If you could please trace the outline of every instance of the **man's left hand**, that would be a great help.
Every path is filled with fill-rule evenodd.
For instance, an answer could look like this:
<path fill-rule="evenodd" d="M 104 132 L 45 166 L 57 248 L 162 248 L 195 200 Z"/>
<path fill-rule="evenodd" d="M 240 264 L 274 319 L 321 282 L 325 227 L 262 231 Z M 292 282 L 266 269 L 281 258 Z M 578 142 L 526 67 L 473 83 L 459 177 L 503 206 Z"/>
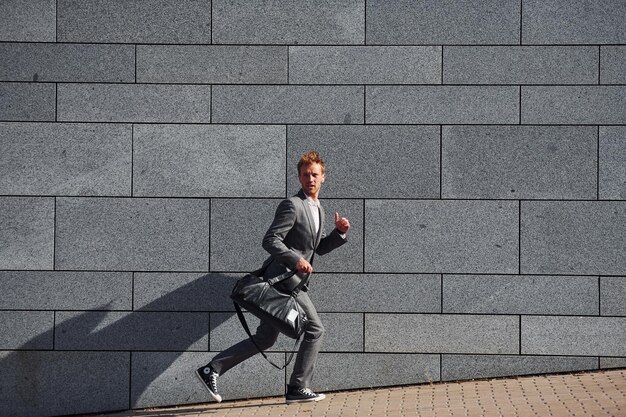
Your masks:
<path fill-rule="evenodd" d="M 335 226 L 339 233 L 344 234 L 349 230 L 350 226 L 350 224 L 347 218 L 339 216 L 338 212 L 335 212 Z"/>

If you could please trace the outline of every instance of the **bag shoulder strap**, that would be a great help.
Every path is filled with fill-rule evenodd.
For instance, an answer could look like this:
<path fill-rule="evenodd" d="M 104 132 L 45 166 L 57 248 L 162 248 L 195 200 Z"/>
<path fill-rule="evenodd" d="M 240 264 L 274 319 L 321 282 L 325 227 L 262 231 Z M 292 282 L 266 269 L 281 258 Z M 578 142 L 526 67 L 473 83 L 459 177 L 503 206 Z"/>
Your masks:
<path fill-rule="evenodd" d="M 282 367 L 276 364 L 268 358 L 266 354 L 258 345 L 254 339 L 253 335 L 252 335 L 244 315 L 242 309 L 237 303 L 233 303 L 235 307 L 238 317 L 243 327 L 249 338 L 257 349 L 262 355 L 271 365 L 280 370 L 285 369 L 291 362 L 294 356 L 296 347 L 301 338 L 296 339 L 294 346 L 286 363 Z"/>

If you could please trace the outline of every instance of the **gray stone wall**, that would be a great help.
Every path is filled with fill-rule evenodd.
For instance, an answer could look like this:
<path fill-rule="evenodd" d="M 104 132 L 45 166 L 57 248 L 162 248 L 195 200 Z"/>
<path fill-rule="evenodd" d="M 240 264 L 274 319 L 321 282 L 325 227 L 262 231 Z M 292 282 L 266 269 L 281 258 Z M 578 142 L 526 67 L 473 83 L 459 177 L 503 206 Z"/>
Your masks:
<path fill-rule="evenodd" d="M 70 414 L 208 401 L 209 397 L 191 372 L 220 350 L 245 337 L 227 297 L 234 281 L 265 259 L 259 243 L 280 200 L 298 191 L 295 163 L 302 152 L 317 148 L 328 162 L 327 182 L 322 195 L 327 212 L 337 211 L 351 219 L 350 243 L 317 261 L 311 292 L 328 332 L 314 384 L 320 391 L 364 387 L 626 366 L 626 3 L 622 0 L 487 0 L 483 1 L 333 0 L 329 2 L 240 0 L 2 0 L 0 8 L 0 415 L 31 416 Z M 255 356 L 219 380 L 226 399 L 282 394 L 286 376 Z M 281 338 L 269 355 L 280 362 L 293 347 L 289 340 Z"/>

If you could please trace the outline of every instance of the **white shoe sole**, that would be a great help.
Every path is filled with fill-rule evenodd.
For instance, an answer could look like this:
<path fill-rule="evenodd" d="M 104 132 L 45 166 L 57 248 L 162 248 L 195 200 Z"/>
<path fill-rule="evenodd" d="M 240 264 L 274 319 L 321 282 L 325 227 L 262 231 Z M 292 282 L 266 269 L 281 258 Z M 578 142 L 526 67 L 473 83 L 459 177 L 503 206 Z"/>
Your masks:
<path fill-rule="evenodd" d="M 214 393 L 210 390 L 206 384 L 198 371 L 196 369 L 195 373 L 198 378 L 202 383 L 202 384 L 206 389 L 214 400 L 219 403 L 222 402 L 222 398 L 221 395 Z"/>

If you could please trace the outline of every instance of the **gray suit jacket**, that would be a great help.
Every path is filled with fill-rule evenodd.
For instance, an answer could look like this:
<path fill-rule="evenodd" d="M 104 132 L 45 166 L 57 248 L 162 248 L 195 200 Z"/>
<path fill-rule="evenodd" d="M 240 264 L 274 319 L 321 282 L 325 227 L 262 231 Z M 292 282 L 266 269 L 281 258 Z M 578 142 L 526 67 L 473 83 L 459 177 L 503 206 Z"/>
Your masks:
<path fill-rule="evenodd" d="M 311 261 L 314 253 L 323 255 L 344 244 L 347 240 L 342 237 L 335 228 L 328 236 L 324 232 L 324 226 L 325 214 L 323 209 L 320 205 L 320 225 L 318 233 L 315 233 L 315 227 L 312 212 L 308 205 L 305 194 L 301 189 L 298 194 L 282 201 L 277 208 L 273 221 L 263 239 L 262 247 L 271 254 L 264 263 L 262 269 L 266 268 L 263 274 L 264 279 L 269 279 L 295 269 L 296 262 L 301 258 Z M 308 280 L 310 274 L 298 273 L 291 278 L 276 285 L 281 291 L 292 291 L 302 279 Z M 306 285 L 302 289 L 306 291 Z"/>

